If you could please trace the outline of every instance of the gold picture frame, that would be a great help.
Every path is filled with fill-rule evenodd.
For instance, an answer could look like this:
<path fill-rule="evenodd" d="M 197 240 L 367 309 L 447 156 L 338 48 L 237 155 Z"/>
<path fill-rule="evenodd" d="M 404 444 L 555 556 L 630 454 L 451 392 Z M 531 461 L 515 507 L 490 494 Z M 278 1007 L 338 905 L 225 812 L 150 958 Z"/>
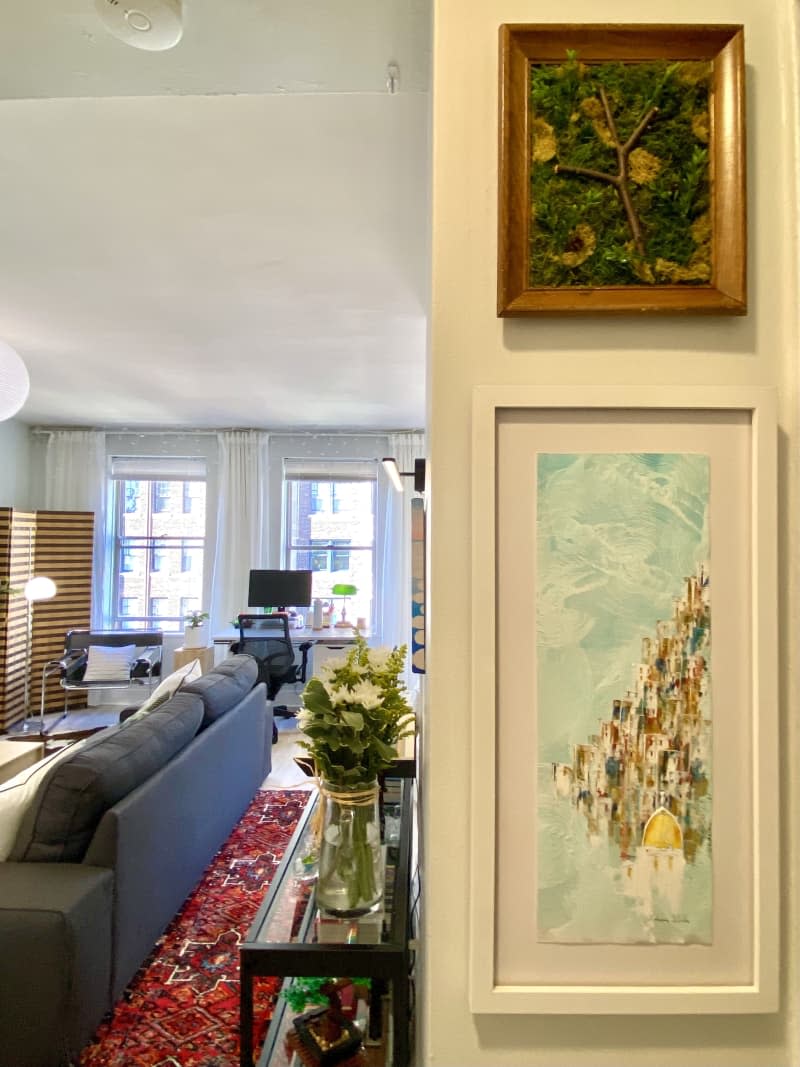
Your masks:
<path fill-rule="evenodd" d="M 744 79 L 744 33 L 742 25 L 551 24 L 505 24 L 500 27 L 498 270 L 497 316 L 593 313 L 671 313 L 746 314 L 746 209 Z M 564 182 L 568 170 L 572 180 L 619 197 L 621 219 L 627 214 L 631 239 L 610 254 L 636 261 L 637 278 L 632 282 L 597 283 L 572 267 L 578 258 L 573 249 L 583 241 L 580 225 L 562 254 L 564 281 L 543 280 L 554 254 L 534 251 L 537 204 L 533 202 L 532 123 L 545 121 L 531 114 L 531 68 L 562 70 L 571 62 L 581 77 L 603 64 L 610 70 L 633 65 L 707 65 L 707 119 L 702 134 L 701 158 L 705 161 L 705 274 L 661 257 L 655 272 L 645 259 L 643 243 L 636 241 L 636 219 L 629 202 L 641 193 L 628 180 L 627 163 L 636 144 L 645 145 L 659 123 L 653 120 L 658 107 L 627 118 L 627 132 L 617 135 L 613 106 L 600 88 L 593 123 L 605 137 L 610 173 L 570 165 L 558 156 L 558 140 L 538 156 L 548 180 Z M 589 122 L 585 114 L 570 117 Z M 615 148 L 618 171 L 613 173 Z"/>

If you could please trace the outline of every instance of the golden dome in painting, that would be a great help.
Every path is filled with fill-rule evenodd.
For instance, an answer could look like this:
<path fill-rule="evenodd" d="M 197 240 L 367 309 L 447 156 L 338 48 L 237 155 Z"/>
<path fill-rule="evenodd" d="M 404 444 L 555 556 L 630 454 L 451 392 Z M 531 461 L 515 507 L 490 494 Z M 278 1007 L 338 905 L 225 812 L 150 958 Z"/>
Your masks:
<path fill-rule="evenodd" d="M 656 810 L 649 819 L 644 830 L 642 842 L 643 846 L 647 847 L 678 850 L 682 848 L 682 831 L 675 817 L 663 807 Z"/>

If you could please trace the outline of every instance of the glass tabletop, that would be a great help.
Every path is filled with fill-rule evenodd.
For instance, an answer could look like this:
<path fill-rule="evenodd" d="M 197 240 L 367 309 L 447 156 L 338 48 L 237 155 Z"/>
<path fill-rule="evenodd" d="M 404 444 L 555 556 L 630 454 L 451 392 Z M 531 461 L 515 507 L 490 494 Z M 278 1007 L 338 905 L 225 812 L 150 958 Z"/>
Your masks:
<path fill-rule="evenodd" d="M 357 919 L 340 919 L 320 912 L 315 901 L 316 875 L 316 814 L 320 795 L 313 791 L 267 895 L 247 934 L 246 941 L 251 949 L 261 946 L 299 944 L 342 945 L 357 944 L 388 945 L 401 936 L 393 920 L 394 891 L 396 872 L 400 855 L 401 825 L 401 797 L 404 786 L 394 786 L 391 781 L 383 799 L 381 824 L 384 859 L 384 898 L 379 910 Z"/>

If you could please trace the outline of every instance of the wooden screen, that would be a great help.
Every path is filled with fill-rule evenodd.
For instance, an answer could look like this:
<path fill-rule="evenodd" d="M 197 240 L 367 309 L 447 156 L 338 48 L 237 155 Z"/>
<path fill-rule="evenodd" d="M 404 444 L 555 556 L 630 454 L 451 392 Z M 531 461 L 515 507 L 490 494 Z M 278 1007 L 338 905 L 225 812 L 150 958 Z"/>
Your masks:
<path fill-rule="evenodd" d="M 93 532 L 93 513 L 47 511 L 25 512 L 0 507 L 0 578 L 8 578 L 12 586 L 21 589 L 33 574 L 51 578 L 56 584 L 57 596 L 32 604 L 28 706 L 30 714 L 37 715 L 40 707 L 42 667 L 47 660 L 60 657 L 63 650 L 66 630 L 90 626 Z M 25 678 L 28 649 L 28 603 L 22 595 L 0 599 L 0 731 L 7 730 L 25 717 Z M 64 694 L 55 678 L 48 684 L 45 696 L 45 711 L 56 711 L 64 706 Z M 70 694 L 70 706 L 85 706 L 82 694 Z"/>

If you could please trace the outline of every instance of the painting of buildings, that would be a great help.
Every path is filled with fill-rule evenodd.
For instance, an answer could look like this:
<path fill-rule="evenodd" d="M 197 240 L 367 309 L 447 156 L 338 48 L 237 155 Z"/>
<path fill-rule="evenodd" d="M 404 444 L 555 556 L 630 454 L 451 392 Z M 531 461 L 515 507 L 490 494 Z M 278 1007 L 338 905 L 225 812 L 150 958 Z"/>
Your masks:
<path fill-rule="evenodd" d="M 537 699 L 538 772 L 537 821 L 537 939 L 562 943 L 711 943 L 711 824 L 712 771 L 710 669 L 711 625 L 708 526 L 708 457 L 677 454 L 561 454 L 539 456 L 537 496 Z"/>

